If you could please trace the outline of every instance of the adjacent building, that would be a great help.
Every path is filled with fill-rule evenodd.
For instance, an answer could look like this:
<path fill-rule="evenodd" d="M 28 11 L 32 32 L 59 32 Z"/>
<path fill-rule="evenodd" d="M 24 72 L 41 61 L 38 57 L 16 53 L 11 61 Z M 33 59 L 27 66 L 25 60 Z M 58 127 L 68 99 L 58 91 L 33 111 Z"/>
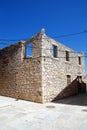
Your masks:
<path fill-rule="evenodd" d="M 84 58 L 84 53 L 78 53 L 75 51 L 58 42 L 51 38 L 47 37 L 44 30 L 42 28 L 41 32 L 36 35 L 30 39 L 25 41 L 22 41 L 12 45 L 0 50 L 0 95 L 8 96 L 20 99 L 23 99 L 42 103 L 52 101 L 56 99 L 60 99 L 69 96 L 74 95 L 80 93 L 86 92 L 86 86 L 84 82 L 85 73 Z"/>

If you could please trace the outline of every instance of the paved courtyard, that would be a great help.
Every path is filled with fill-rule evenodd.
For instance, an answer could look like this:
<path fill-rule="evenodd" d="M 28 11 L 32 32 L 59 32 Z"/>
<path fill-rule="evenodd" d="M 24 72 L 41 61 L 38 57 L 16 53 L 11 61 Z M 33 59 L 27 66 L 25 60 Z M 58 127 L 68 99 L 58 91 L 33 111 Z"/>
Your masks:
<path fill-rule="evenodd" d="M 17 100 L 13 98 L 3 97 L 5 96 L 0 96 L 0 130 L 87 130 L 87 94 L 82 94 L 82 95 L 64 99 L 62 100 L 50 103 L 43 104 L 35 103 L 27 101 L 21 100 Z"/>

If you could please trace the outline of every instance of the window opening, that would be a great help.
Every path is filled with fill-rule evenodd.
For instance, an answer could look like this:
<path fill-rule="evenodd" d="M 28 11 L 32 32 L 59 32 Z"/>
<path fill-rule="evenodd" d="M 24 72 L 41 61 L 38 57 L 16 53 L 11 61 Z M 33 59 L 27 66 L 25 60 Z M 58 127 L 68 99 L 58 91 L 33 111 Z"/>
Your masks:
<path fill-rule="evenodd" d="M 81 57 L 78 57 L 78 62 L 80 66 L 81 64 Z"/>
<path fill-rule="evenodd" d="M 26 57 L 32 57 L 32 43 L 30 43 L 26 45 Z"/>
<path fill-rule="evenodd" d="M 56 58 L 57 58 L 57 46 L 53 45 L 52 46 L 52 56 Z"/>
<path fill-rule="evenodd" d="M 69 51 L 66 51 L 66 61 L 69 61 Z"/>
<path fill-rule="evenodd" d="M 69 75 L 67 75 L 67 84 L 68 86 L 71 82 L 71 76 Z"/>

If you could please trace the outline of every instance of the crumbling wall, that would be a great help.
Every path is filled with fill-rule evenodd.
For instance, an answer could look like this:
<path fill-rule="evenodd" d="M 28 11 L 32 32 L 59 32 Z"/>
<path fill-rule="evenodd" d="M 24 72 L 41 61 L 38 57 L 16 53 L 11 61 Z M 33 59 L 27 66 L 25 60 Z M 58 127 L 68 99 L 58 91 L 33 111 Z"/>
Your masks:
<path fill-rule="evenodd" d="M 25 57 L 26 50 L 25 49 L 26 43 L 18 42 L 20 43 L 15 44 L 5 48 L 0 51 L 0 95 L 8 96 L 13 97 L 20 99 L 24 99 L 32 101 L 41 102 L 42 102 L 42 74 L 41 61 L 41 57 L 39 55 L 40 53 L 38 49 L 38 53 L 36 56 L 36 52 L 33 50 L 34 55 L 31 57 Z M 35 45 L 33 42 L 33 47 L 39 44 L 38 40 Z"/>
<path fill-rule="evenodd" d="M 51 101 L 68 96 L 75 94 L 77 94 L 78 89 L 77 88 L 77 82 L 74 82 L 77 77 L 78 76 L 82 76 L 82 80 L 84 80 L 85 72 L 84 60 L 84 56 L 83 53 L 78 53 L 67 47 L 46 36 L 43 32 L 41 32 L 31 39 L 23 42 L 21 42 L 0 50 L 0 95 L 8 96 L 18 98 L 24 99 L 37 102 L 42 102 L 40 103 Z M 25 47 L 28 43 L 32 43 L 33 44 L 32 57 L 26 57 L 26 52 Z M 52 53 L 53 50 L 52 45 L 53 45 L 57 46 L 58 50 L 57 51 L 57 57 L 53 57 Z M 71 84 L 67 86 L 67 75 L 71 75 Z M 65 51 L 69 51 L 69 61 L 66 61 Z M 81 58 L 81 64 L 78 63 L 78 59 L 79 55 Z"/>

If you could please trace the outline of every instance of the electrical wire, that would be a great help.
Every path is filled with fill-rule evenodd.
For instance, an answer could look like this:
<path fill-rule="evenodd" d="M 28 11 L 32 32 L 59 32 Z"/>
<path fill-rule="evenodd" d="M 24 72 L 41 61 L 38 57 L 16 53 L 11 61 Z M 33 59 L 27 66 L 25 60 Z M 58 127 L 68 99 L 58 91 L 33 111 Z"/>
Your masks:
<path fill-rule="evenodd" d="M 87 33 L 86 29 L 85 31 L 75 33 L 62 35 L 56 36 L 51 37 L 53 38 L 57 38 L 68 37 L 78 35 Z M 19 39 L 0 39 L 0 41 L 9 41 L 7 42 L 12 41 L 20 41 L 21 39 L 25 41 L 26 40 L 30 38 L 23 39 L 21 38 Z M 47 40 L 47 37 L 46 38 Z"/>
<path fill-rule="evenodd" d="M 82 34 L 87 33 L 87 31 L 83 31 L 81 32 L 75 33 L 63 35 L 51 37 L 53 38 L 57 38 L 66 37 L 78 35 Z M 12 45 L 11 43 L 6 43 L 5 41 L 9 42 L 12 41 L 20 41 L 20 39 L 0 39 L 1 43 L 0 41 L 0 44 L 4 45 L 3 44 L 7 45 L 11 44 Z M 53 49 L 50 49 L 38 47 L 32 47 L 36 49 L 38 49 L 36 50 L 43 49 L 45 51 L 46 50 L 53 51 Z M 69 53 L 80 53 L 82 52 L 69 51 Z M 66 50 L 57 50 L 60 52 L 66 52 Z M 29 46 L 27 46 L 27 47 L 32 49 L 33 48 Z M 83 54 L 87 55 L 85 54 L 87 54 L 87 52 Z M 60 57 L 61 58 L 66 58 L 64 57 Z M 26 40 L 28 39 L 24 39 L 22 40 Z M 87 57 L 87 56 L 84 56 L 82 57 Z M 69 58 L 73 58 L 75 57 L 71 57 Z M 50 38 L 48 37 L 47 37 L 48 39 Z M 37 40 L 38 40 L 38 39 L 37 38 Z M 3 43 L 3 41 L 4 41 L 4 42 Z M 58 57 L 58 58 L 59 58 L 59 57 Z"/>
<path fill-rule="evenodd" d="M 53 38 L 57 38 L 66 37 L 78 35 L 82 34 L 87 33 L 87 31 L 83 31 L 81 32 L 75 33 L 63 35 L 51 37 Z"/>
<path fill-rule="evenodd" d="M 46 50 L 53 52 L 55 50 L 51 48 L 51 49 L 39 47 L 33 47 L 28 45 L 26 47 L 28 52 L 29 51 L 33 51 L 31 50 L 36 49 L 38 52 L 41 48 L 43 51 L 48 51 Z M 76 54 L 79 53 L 77 54 L 82 54 L 82 52 L 70 51 L 70 50 L 67 52 Z M 66 53 L 67 49 L 66 51 L 66 47 L 65 50 L 61 50 L 59 49 L 56 51 Z M 86 54 L 87 54 L 87 53 L 83 53 Z"/>
<path fill-rule="evenodd" d="M 47 50 L 51 51 L 55 50 L 51 48 L 51 49 L 39 47 L 33 47 L 27 45 L 27 48 L 31 48 L 31 50 L 34 48 L 37 50 L 42 49 L 45 51 Z M 82 52 L 70 51 L 69 49 L 69 53 L 82 53 Z M 66 50 L 61 50 L 59 49 L 56 51 L 61 52 L 66 52 Z"/>

